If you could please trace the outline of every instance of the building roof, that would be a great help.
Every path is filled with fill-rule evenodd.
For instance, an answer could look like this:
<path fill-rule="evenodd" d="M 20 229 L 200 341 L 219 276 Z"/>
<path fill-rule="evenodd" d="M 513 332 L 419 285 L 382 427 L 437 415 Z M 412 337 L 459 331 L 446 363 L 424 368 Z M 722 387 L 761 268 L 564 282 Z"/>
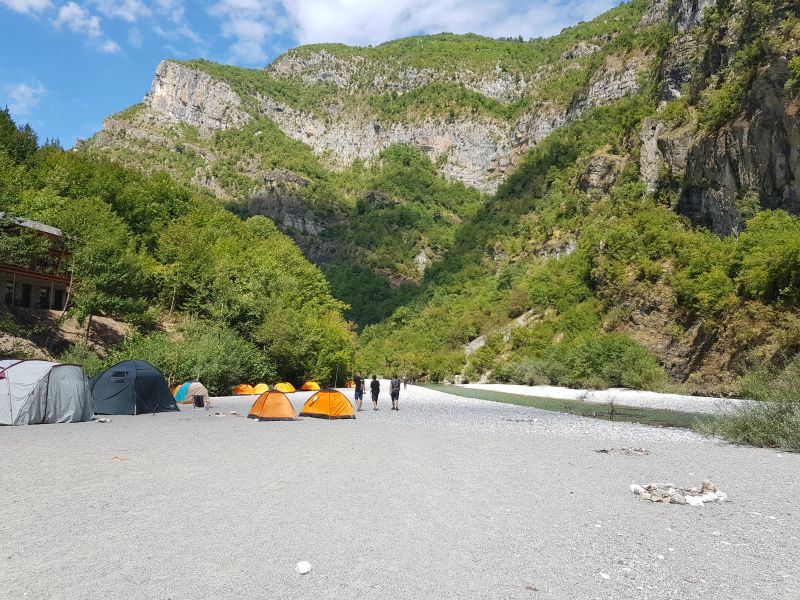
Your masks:
<path fill-rule="evenodd" d="M 20 217 L 9 216 L 7 217 L 5 212 L 0 212 L 0 220 L 5 219 L 17 225 L 45 233 L 51 235 L 60 237 L 64 235 L 61 230 L 52 226 Z"/>

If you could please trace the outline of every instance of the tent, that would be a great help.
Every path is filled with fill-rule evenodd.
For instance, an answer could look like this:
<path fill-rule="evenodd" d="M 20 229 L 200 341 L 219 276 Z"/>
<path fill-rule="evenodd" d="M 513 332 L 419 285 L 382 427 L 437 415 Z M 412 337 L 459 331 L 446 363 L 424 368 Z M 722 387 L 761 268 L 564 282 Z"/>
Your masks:
<path fill-rule="evenodd" d="M 355 382 L 352 380 L 348 380 L 344 385 L 345 388 L 355 388 Z"/>
<path fill-rule="evenodd" d="M 264 383 L 260 383 L 253 387 L 253 393 L 256 394 L 261 394 L 269 390 L 269 386 Z"/>
<path fill-rule="evenodd" d="M 175 401 L 161 373 L 147 362 L 139 360 L 129 360 L 118 363 L 91 380 L 91 390 L 97 413 L 102 414 L 113 414 L 132 415 L 179 410 Z"/>
<path fill-rule="evenodd" d="M 313 381 L 307 381 L 301 386 L 301 390 L 306 391 L 316 391 L 321 389 L 320 385 L 317 382 Z"/>
<path fill-rule="evenodd" d="M 275 390 L 280 391 L 284 393 L 291 393 L 297 391 L 292 384 L 287 382 L 279 382 L 274 386 Z"/>
<path fill-rule="evenodd" d="M 248 417 L 262 421 L 291 420 L 296 420 L 296 415 L 294 409 L 287 397 L 283 392 L 272 390 L 261 394 L 252 406 Z"/>
<path fill-rule="evenodd" d="M 300 412 L 300 416 L 304 416 L 327 419 L 355 419 L 354 409 L 348 399 L 341 392 L 331 389 L 323 389 L 312 395 L 305 404 Z"/>
<path fill-rule="evenodd" d="M 82 367 L 75 365 L 66 365 L 40 360 L 0 360 L 0 425 L 18 425 L 91 421 L 94 415 L 94 408 L 87 379 Z"/>
<path fill-rule="evenodd" d="M 195 396 L 203 396 L 204 406 L 208 406 L 209 397 L 209 393 L 207 389 L 202 383 L 195 381 L 191 382 L 187 382 L 177 387 L 173 394 L 177 403 L 188 404 L 193 404 Z"/>
<path fill-rule="evenodd" d="M 248 384 L 237 384 L 234 389 L 234 395 L 251 395 L 255 393 L 255 392 L 252 386 Z"/>

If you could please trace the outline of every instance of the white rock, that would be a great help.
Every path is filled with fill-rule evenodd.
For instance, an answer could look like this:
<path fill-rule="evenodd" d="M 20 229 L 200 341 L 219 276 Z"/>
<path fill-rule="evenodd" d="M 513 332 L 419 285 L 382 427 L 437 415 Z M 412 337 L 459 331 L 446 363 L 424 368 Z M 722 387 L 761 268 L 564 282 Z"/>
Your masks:
<path fill-rule="evenodd" d="M 603 572 L 600 572 L 600 576 L 604 579 L 608 580 L 612 577 L 611 576 Z"/>
<path fill-rule="evenodd" d="M 630 489 L 633 493 L 637 495 L 641 495 L 645 493 L 645 489 L 641 486 L 636 484 L 630 484 Z"/>
<path fill-rule="evenodd" d="M 302 575 L 309 574 L 312 570 L 312 565 L 307 561 L 301 561 L 297 563 L 296 571 Z"/>
<path fill-rule="evenodd" d="M 685 496 L 686 503 L 691 506 L 703 506 L 703 502 L 702 498 L 694 496 L 687 496 L 689 495 Z"/>

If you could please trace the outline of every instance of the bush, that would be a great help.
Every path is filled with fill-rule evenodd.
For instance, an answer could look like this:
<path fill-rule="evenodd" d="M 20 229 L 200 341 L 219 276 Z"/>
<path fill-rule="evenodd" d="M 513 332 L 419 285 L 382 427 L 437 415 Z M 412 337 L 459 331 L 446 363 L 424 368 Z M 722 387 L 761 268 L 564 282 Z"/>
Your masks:
<path fill-rule="evenodd" d="M 274 381 L 276 377 L 275 367 L 255 345 L 239 337 L 233 330 L 203 322 L 196 322 L 184 327 L 176 338 L 162 332 L 129 338 L 119 347 L 114 350 L 104 362 L 105 368 L 123 360 L 134 359 L 144 360 L 152 364 L 162 372 L 170 386 L 190 380 L 198 380 L 205 384 L 211 394 L 226 395 L 237 383 L 250 382 Z"/>
<path fill-rule="evenodd" d="M 634 389 L 656 389 L 662 386 L 666 380 L 665 372 L 648 351 L 623 334 L 613 333 L 603 336 L 589 338 L 579 345 L 566 356 L 566 381 L 569 385 L 585 387 L 624 387 Z"/>
<path fill-rule="evenodd" d="M 701 432 L 719 436 L 732 442 L 762 447 L 783 448 L 789 450 L 800 451 L 800 355 L 796 355 L 783 370 L 759 369 L 747 374 L 743 379 L 742 391 L 744 396 L 759 401 L 708 423 L 700 425 Z"/>
<path fill-rule="evenodd" d="M 82 366 L 86 374 L 90 378 L 104 370 L 104 360 L 99 354 L 87 345 L 79 343 L 72 346 L 62 353 L 58 358 L 59 362 L 67 364 L 76 364 Z"/>

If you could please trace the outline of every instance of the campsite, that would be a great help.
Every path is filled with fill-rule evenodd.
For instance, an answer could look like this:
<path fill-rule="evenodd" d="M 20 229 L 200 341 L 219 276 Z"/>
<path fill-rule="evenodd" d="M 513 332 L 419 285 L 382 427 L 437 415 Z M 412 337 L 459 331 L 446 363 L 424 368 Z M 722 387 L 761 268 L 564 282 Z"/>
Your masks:
<path fill-rule="evenodd" d="M 800 600 L 800 0 L 392 0 L 0 0 L 0 269 L 0 600 Z"/>
<path fill-rule="evenodd" d="M 14 524 L 0 540 L 0 596 L 7 598 L 320 598 L 563 598 L 566 589 L 573 598 L 738 598 L 781 599 L 798 597 L 797 561 L 800 533 L 794 499 L 800 491 L 800 455 L 727 445 L 682 429 L 610 422 L 451 395 L 412 385 L 401 397 L 401 412 L 390 411 L 385 396 L 379 411 L 358 413 L 356 419 L 264 421 L 247 418 L 257 396 L 214 397 L 209 411 L 181 403 L 177 412 L 113 416 L 111 421 L 0 428 L 0 453 L 15 459 L 0 472 L 0 489 L 13 490 L 12 501 L 0 503 L 0 521 Z M 644 502 L 629 491 L 629 484 L 668 479 L 678 485 L 695 485 L 707 477 L 729 494 L 732 501 L 699 508 Z M 314 391 L 284 394 L 298 415 Z M 303 577 L 294 568 L 305 559 L 314 569 Z M 597 451 L 646 448 L 646 455 Z M 352 403 L 352 389 L 341 390 Z"/>

